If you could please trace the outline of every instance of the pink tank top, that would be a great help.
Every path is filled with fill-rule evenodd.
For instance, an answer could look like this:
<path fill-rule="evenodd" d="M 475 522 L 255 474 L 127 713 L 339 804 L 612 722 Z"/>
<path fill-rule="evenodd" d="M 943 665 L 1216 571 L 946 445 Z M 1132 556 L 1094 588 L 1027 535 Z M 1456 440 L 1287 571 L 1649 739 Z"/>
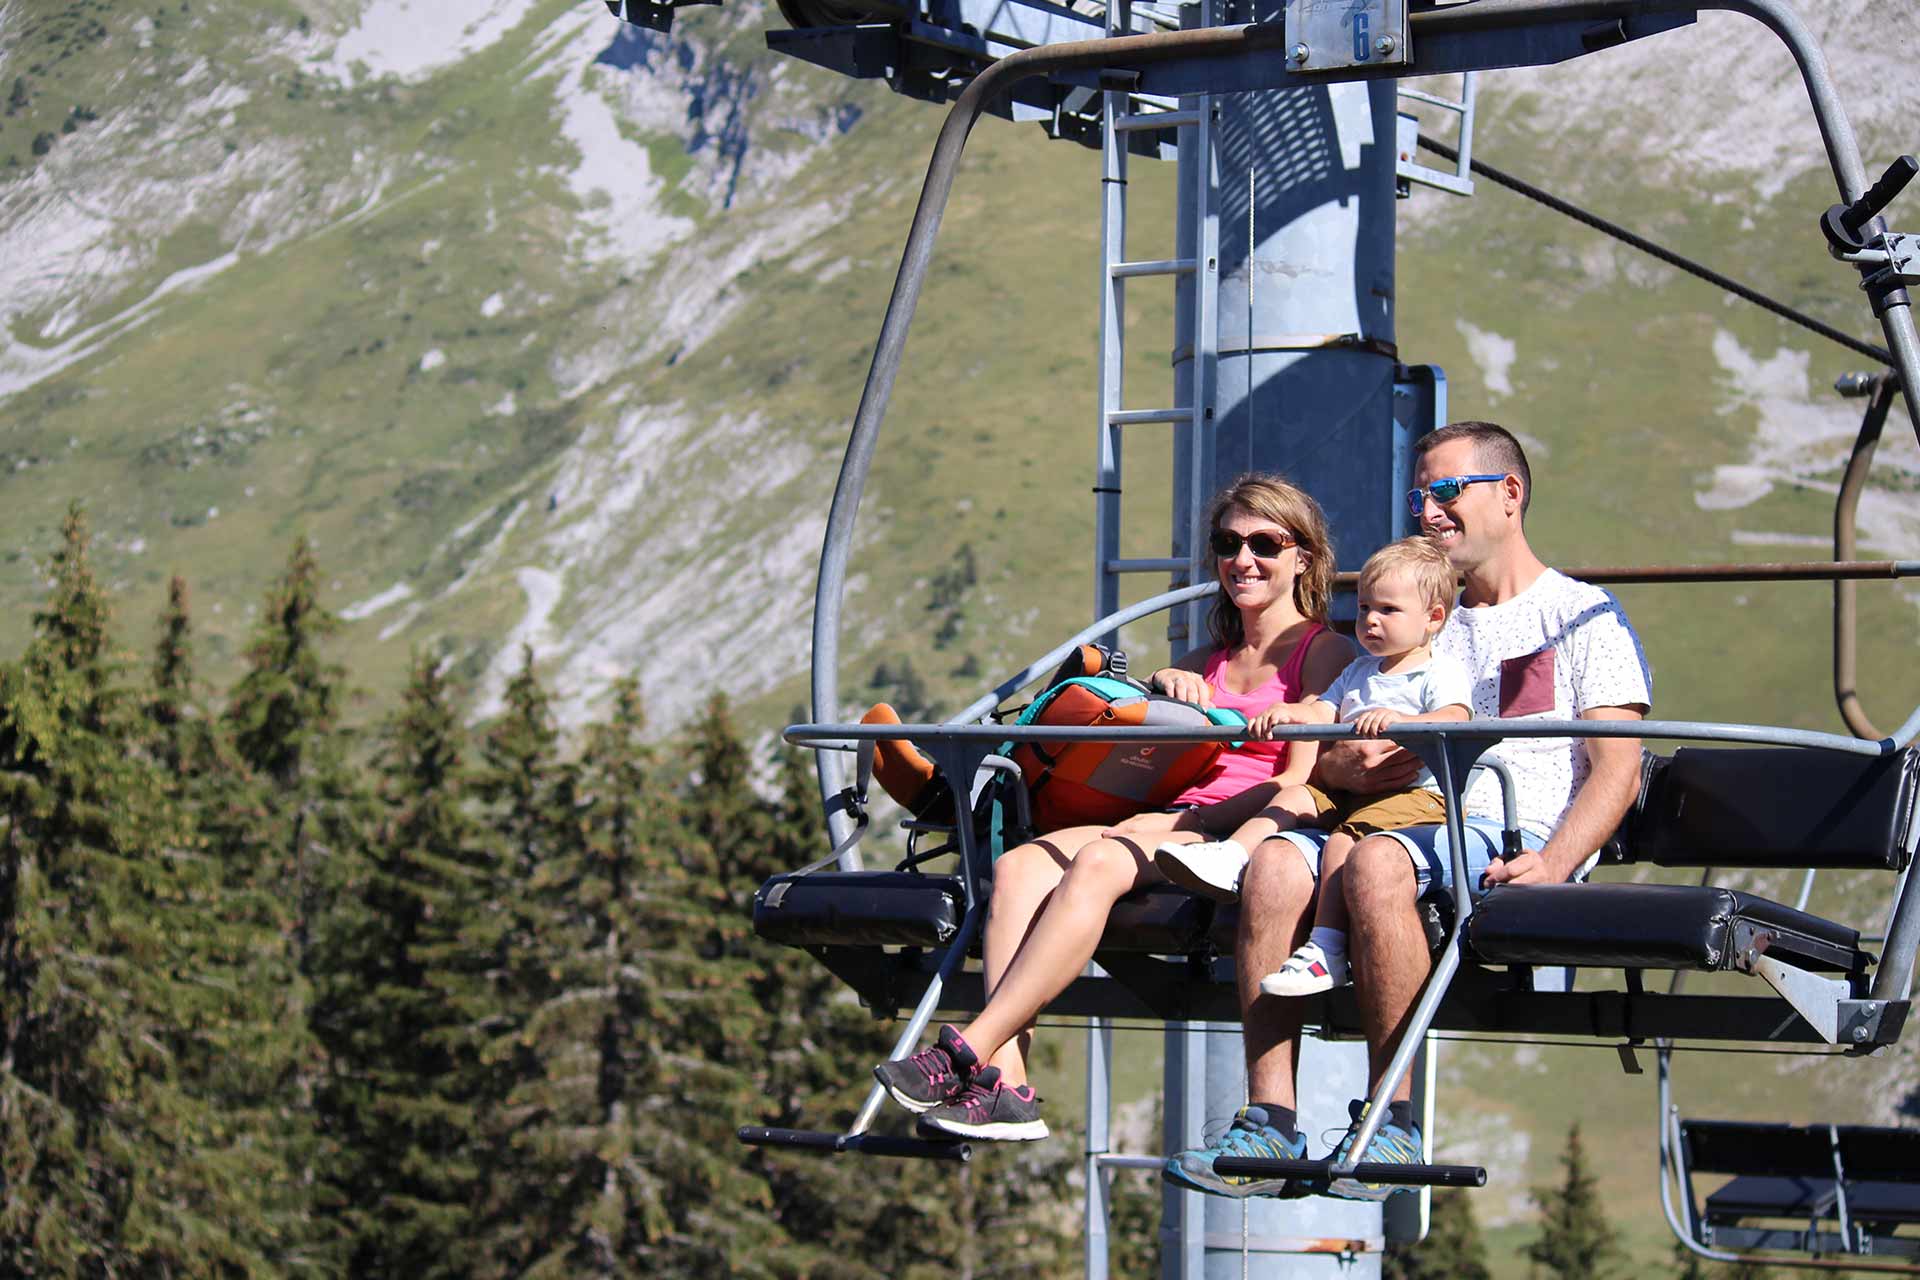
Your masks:
<path fill-rule="evenodd" d="M 1289 742 L 1249 742 L 1222 751 L 1206 774 L 1175 799 L 1174 804 L 1181 807 L 1213 803 L 1228 798 L 1281 773 L 1285 766 Z M 1216 649 L 1203 668 L 1203 676 L 1212 688 L 1214 705 L 1239 712 L 1251 720 L 1275 703 L 1298 701 L 1303 695 L 1302 674 L 1307 654 L 1325 625 L 1315 623 L 1299 641 L 1284 666 L 1269 681 L 1250 693 L 1234 693 L 1224 687 L 1222 673 L 1229 651 Z"/>

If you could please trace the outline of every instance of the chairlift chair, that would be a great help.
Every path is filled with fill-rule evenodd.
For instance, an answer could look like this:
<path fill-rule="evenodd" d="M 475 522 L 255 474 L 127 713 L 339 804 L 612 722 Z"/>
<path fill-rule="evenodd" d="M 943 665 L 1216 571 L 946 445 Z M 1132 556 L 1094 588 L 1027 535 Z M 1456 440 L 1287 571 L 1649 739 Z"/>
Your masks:
<path fill-rule="evenodd" d="M 1905 1026 L 1920 919 L 1920 888 L 1913 884 L 1916 712 L 1893 734 L 1869 740 L 1806 731 L 1683 721 L 1621 722 L 1506 720 L 1401 727 L 1394 735 L 1435 769 L 1457 826 L 1459 793 L 1482 751 L 1505 736 L 1629 736 L 1707 744 L 1765 744 L 1764 752 L 1694 744 L 1648 762 L 1639 799 L 1611 849 L 1612 858 L 1660 866 L 1867 867 L 1891 874 L 1883 957 L 1864 950 L 1857 928 L 1753 895 L 1716 887 L 1625 884 L 1514 886 L 1461 895 L 1405 1038 L 1349 1149 L 1364 1150 L 1428 1029 L 1598 1037 L 1632 1049 L 1649 1041 L 1758 1042 L 1867 1052 L 1897 1041 Z M 991 876 L 989 817 L 1019 808 L 1019 790 L 999 752 L 1006 742 L 1227 740 L 1232 731 L 1009 729 L 979 723 L 994 704 L 1051 665 L 1044 658 L 949 724 L 874 726 L 826 722 L 789 727 L 787 739 L 819 750 L 834 853 L 813 866 L 770 880 L 756 897 L 755 928 L 764 937 L 807 949 L 882 1015 L 911 1010 L 895 1052 L 911 1050 L 936 1009 L 979 1009 L 984 993 L 964 963 L 976 947 Z M 1887 231 L 1878 215 L 1917 168 L 1907 157 L 1871 189 L 1817 45 L 1784 0 L 1728 0 L 1701 6 L 1657 0 L 1484 0 L 1414 10 L 1405 64 L 1318 77 L 1352 79 L 1554 62 L 1690 22 L 1697 7 L 1738 10 L 1763 22 L 1789 45 L 1805 79 L 1842 198 L 1821 222 L 1835 257 L 1857 267 L 1905 386 L 1920 378 L 1920 354 L 1905 288 L 1920 281 L 1916 239 Z M 837 707 L 838 629 L 855 513 L 956 168 L 971 125 L 996 97 L 1031 77 L 1165 95 L 1288 85 L 1283 26 L 1252 24 L 1029 48 L 987 65 L 957 99 L 936 148 L 852 433 L 823 548 L 814 630 L 814 707 L 825 722 Z M 1078 979 L 1051 1008 L 1055 1013 L 1175 1019 L 1235 1017 L 1223 955 L 1233 913 L 1158 886 L 1120 903 L 1095 958 L 1105 975 Z M 930 756 L 963 804 L 946 830 L 917 823 L 900 868 L 860 871 L 856 844 L 868 821 L 867 754 L 878 740 L 910 740 Z M 846 1134 L 742 1129 L 743 1141 L 863 1154 L 966 1159 L 967 1146 L 869 1135 L 882 1094 L 875 1088 Z M 1741 994 L 1694 995 L 1646 990 L 1646 970 L 1742 972 L 1761 981 Z M 1485 1171 L 1466 1167 L 1412 1166 L 1357 1173 L 1371 1180 L 1476 1185 Z M 1220 1171 L 1344 1178 L 1356 1168 L 1327 1161 L 1222 1161 Z M 1534 977 L 1544 967 L 1619 971 L 1618 990 L 1556 991 Z M 1310 1020 L 1334 1036 L 1358 1032 L 1350 995 L 1317 997 Z M 1211 590 L 1211 584 L 1168 594 L 1100 621 L 1070 644 Z M 1327 740 L 1350 734 L 1348 726 L 1287 728 L 1279 736 Z M 853 784 L 841 786 L 835 752 L 853 750 L 862 762 Z M 959 865 L 936 874 L 926 864 L 945 853 Z M 1709 1166 L 1707 1129 L 1693 1139 Z M 1920 408 L 1908 396 L 1908 413 L 1920 434 Z M 1456 837 L 1456 883 L 1467 883 Z"/>

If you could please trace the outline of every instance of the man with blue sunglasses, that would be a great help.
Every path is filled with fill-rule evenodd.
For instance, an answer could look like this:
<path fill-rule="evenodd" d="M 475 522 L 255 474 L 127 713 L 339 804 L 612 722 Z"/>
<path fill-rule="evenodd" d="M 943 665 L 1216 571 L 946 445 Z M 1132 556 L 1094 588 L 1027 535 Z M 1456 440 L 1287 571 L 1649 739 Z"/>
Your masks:
<path fill-rule="evenodd" d="M 1650 707 L 1651 676 L 1642 648 L 1617 600 L 1604 589 L 1575 581 L 1546 566 L 1531 550 L 1523 525 L 1533 486 L 1525 452 L 1512 434 L 1491 423 L 1462 421 L 1418 441 L 1410 509 L 1465 579 L 1460 599 L 1432 648 L 1460 661 L 1472 676 L 1474 717 L 1640 719 Z M 1464 800 L 1468 873 L 1489 883 L 1560 882 L 1586 874 L 1638 792 L 1640 752 L 1638 739 L 1509 739 L 1493 750 L 1514 779 L 1523 851 L 1500 862 L 1502 807 L 1497 781 L 1484 775 Z M 1452 893 L 1451 855 L 1444 827 L 1426 825 L 1373 835 L 1354 846 L 1343 869 L 1351 972 L 1369 1045 L 1370 1088 L 1385 1070 L 1432 963 L 1415 903 L 1431 887 Z M 1242 928 L 1251 931 L 1250 957 L 1260 972 L 1271 972 L 1288 957 L 1295 940 L 1260 936 L 1261 920 L 1298 919 L 1299 855 L 1315 873 L 1325 833 L 1297 828 L 1256 848 L 1239 883 Z M 1387 738 L 1322 744 L 1313 779 L 1326 788 L 1376 795 L 1410 786 L 1422 768 L 1420 760 Z M 1250 1111 L 1266 1116 L 1294 1091 L 1283 1075 L 1293 1060 L 1270 1035 L 1257 1034 L 1262 1004 L 1246 1007 Z M 1361 1160 L 1422 1163 L 1424 1142 L 1412 1119 L 1409 1088 L 1404 1080 L 1388 1117 Z M 1168 1175 L 1183 1184 L 1229 1196 L 1247 1193 L 1211 1172 L 1212 1158 L 1233 1148 L 1230 1140 L 1172 1157 Z M 1401 1188 L 1346 1180 L 1329 1188 L 1338 1197 L 1379 1200 Z"/>

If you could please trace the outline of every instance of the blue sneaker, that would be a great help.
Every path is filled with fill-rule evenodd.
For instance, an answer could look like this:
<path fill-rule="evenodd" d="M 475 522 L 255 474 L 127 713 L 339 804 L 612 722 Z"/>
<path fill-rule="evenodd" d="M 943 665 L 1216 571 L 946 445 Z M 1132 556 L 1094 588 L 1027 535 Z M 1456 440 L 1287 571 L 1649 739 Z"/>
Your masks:
<path fill-rule="evenodd" d="M 1417 1126 L 1402 1127 L 1389 1120 L 1380 1127 L 1361 1158 L 1362 1162 L 1416 1165 L 1424 1162 L 1424 1144 Z M 1383 1201 L 1395 1194 L 1417 1190 L 1411 1186 L 1377 1183 L 1365 1183 L 1353 1178 L 1335 1179 L 1325 1193 L 1338 1198 L 1367 1201 Z M 1350 1113 L 1355 1127 L 1347 1130 L 1328 1159 L 1336 1161 L 1344 1159 L 1358 1126 L 1368 1109 L 1368 1103 L 1356 1100 L 1350 1102 Z"/>
<path fill-rule="evenodd" d="M 1238 1198 L 1262 1195 L 1283 1195 L 1291 1191 L 1291 1179 L 1215 1174 L 1212 1164 L 1220 1156 L 1290 1159 L 1305 1158 L 1306 1140 L 1299 1135 L 1289 1138 L 1268 1123 L 1266 1108 L 1251 1106 L 1241 1108 L 1229 1126 L 1208 1146 L 1179 1153 L 1167 1159 L 1162 1176 L 1167 1182 L 1209 1194 Z"/>

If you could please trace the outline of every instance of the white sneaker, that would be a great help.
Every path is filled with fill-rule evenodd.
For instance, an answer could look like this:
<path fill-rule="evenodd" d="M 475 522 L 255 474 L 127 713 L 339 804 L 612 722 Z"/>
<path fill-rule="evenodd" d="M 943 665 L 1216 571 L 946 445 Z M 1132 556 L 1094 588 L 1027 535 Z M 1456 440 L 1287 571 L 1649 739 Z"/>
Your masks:
<path fill-rule="evenodd" d="M 1321 945 L 1310 940 L 1299 948 L 1278 971 L 1263 978 L 1259 985 L 1262 993 L 1282 997 L 1296 997 L 1312 995 L 1345 985 L 1350 981 L 1348 964 L 1344 952 L 1327 953 Z"/>
<path fill-rule="evenodd" d="M 1153 859 L 1155 867 L 1172 883 L 1191 892 L 1221 903 L 1238 902 L 1242 876 L 1249 860 L 1246 849 L 1231 839 L 1214 842 L 1191 843 L 1165 842 L 1156 848 Z"/>

